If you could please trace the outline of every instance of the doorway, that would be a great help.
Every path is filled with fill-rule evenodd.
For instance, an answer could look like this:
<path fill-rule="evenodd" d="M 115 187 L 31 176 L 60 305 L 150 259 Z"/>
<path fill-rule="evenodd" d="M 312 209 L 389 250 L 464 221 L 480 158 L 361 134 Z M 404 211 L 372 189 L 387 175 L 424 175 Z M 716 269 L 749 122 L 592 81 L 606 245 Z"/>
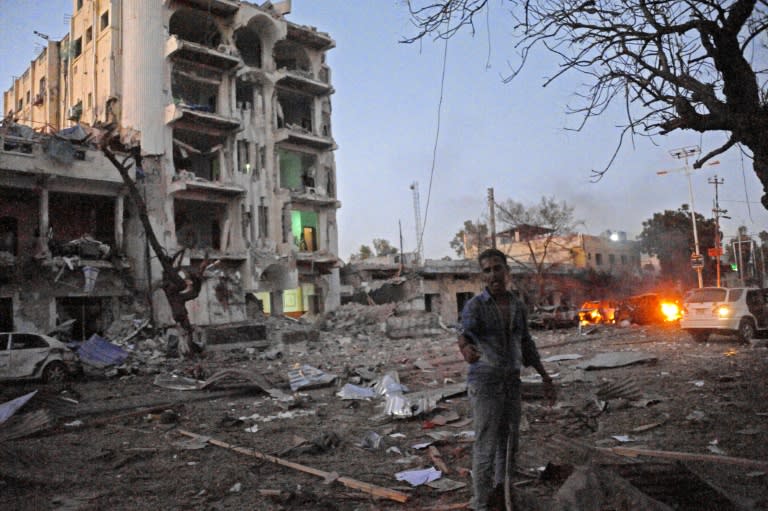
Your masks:
<path fill-rule="evenodd" d="M 14 330 L 13 325 L 13 302 L 12 298 L 0 298 L 0 331 L 5 332 L 11 332 Z"/>

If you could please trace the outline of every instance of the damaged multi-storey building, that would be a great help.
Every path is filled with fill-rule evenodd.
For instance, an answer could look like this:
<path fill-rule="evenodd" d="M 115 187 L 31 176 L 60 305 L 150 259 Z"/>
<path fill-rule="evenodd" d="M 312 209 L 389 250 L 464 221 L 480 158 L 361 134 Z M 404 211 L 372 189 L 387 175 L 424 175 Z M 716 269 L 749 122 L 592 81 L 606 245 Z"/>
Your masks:
<path fill-rule="evenodd" d="M 141 147 L 142 167 L 131 170 L 147 207 L 153 231 L 169 255 L 184 249 L 184 264 L 195 265 L 206 257 L 219 261 L 209 273 L 198 298 L 187 304 L 192 324 L 215 325 L 245 320 L 256 309 L 293 315 L 334 309 L 340 301 L 335 160 L 331 121 L 331 71 L 324 57 L 336 44 L 328 34 L 287 20 L 291 2 L 258 5 L 232 0 L 74 0 L 69 33 L 60 41 L 48 40 L 47 46 L 3 95 L 5 115 L 0 140 L 0 330 L 18 329 L 48 331 L 69 318 L 75 322 L 74 335 L 86 337 L 104 328 L 112 319 L 144 307 L 159 327 L 174 322 L 160 287 L 162 268 L 150 250 L 137 211 L 118 172 L 89 137 L 105 126 L 120 132 L 124 146 Z"/>

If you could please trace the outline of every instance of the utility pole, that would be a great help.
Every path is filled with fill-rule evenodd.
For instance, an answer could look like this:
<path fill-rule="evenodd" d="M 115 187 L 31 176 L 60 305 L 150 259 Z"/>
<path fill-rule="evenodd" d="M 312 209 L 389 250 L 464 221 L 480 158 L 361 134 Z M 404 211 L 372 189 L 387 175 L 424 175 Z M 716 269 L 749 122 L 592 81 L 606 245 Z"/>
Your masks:
<path fill-rule="evenodd" d="M 699 289 L 703 287 L 703 279 L 702 275 L 703 263 L 703 258 L 700 252 L 696 220 L 696 216 L 691 178 L 692 169 L 688 166 L 688 158 L 700 153 L 700 146 L 688 146 L 669 151 L 670 155 L 675 158 L 684 160 L 685 166 L 681 169 L 674 170 L 683 170 L 688 180 L 691 216 L 694 238 L 694 253 L 691 257 L 691 264 L 697 273 Z M 658 171 L 657 174 L 662 175 L 670 173 L 672 171 Z M 720 162 L 714 162 L 711 164 L 716 164 Z"/>
<path fill-rule="evenodd" d="M 402 225 L 400 220 L 398 220 L 399 233 L 400 251 L 400 258 L 399 271 L 402 273 L 404 266 L 403 240 L 402 229 Z"/>
<path fill-rule="evenodd" d="M 490 221 L 491 239 L 491 244 L 492 248 L 497 248 L 496 239 L 495 207 L 494 192 L 493 187 L 489 187 L 487 191 Z"/>
<path fill-rule="evenodd" d="M 422 251 L 422 240 L 423 236 L 420 209 L 420 198 L 418 186 L 418 182 L 414 181 L 410 186 L 410 188 L 413 192 L 414 210 L 415 219 L 416 239 L 417 244 L 416 251 L 416 264 L 420 264 L 422 257 L 421 255 Z"/>
<path fill-rule="evenodd" d="M 719 204 L 719 185 L 724 184 L 724 179 L 718 179 L 717 174 L 713 178 L 709 178 L 707 183 L 715 185 L 715 202 L 713 210 L 715 221 L 715 241 L 714 254 L 716 258 L 716 283 L 717 287 L 721 287 L 721 276 L 720 259 L 723 253 L 721 245 L 719 226 L 719 219 L 721 215 L 725 218 L 729 218 L 724 214 L 728 211 L 724 209 L 720 209 Z"/>

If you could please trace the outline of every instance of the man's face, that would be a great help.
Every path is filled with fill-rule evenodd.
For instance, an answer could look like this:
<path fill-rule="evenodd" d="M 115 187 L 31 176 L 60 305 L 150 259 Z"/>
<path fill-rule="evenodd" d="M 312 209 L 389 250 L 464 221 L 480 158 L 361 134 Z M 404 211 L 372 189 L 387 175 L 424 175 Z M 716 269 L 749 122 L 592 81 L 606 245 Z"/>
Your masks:
<path fill-rule="evenodd" d="M 506 280 L 508 273 L 508 269 L 504 261 L 499 256 L 493 256 L 489 258 L 483 259 L 480 264 L 483 275 L 484 281 L 491 294 L 498 294 L 503 293 L 506 289 Z"/>

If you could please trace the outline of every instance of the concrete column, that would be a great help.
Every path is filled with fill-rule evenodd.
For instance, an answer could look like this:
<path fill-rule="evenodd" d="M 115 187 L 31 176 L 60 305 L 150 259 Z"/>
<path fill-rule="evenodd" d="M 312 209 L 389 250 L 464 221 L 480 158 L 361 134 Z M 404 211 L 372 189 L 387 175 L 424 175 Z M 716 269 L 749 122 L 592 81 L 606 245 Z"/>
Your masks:
<path fill-rule="evenodd" d="M 320 136 L 322 135 L 322 103 L 320 98 L 314 97 L 312 101 L 312 120 L 313 134 Z"/>
<path fill-rule="evenodd" d="M 49 216 L 49 192 L 47 188 L 43 188 L 40 193 L 40 203 L 39 207 L 40 211 L 39 216 L 39 235 L 38 239 L 40 244 L 39 249 L 41 253 L 48 254 L 48 249 L 47 244 L 49 225 L 50 227 Z"/>
<path fill-rule="evenodd" d="M 124 235 L 123 228 L 124 206 L 124 195 L 118 195 L 115 200 L 115 216 L 114 221 L 115 243 L 116 248 L 121 252 L 123 251 L 123 245 Z"/>
<path fill-rule="evenodd" d="M 166 71 L 164 53 L 167 31 L 163 25 L 163 11 L 165 3 L 154 0 L 131 0 L 123 3 L 122 32 L 122 40 L 124 45 L 122 58 L 125 69 L 122 78 L 122 127 L 141 131 L 141 144 L 144 154 L 156 155 L 166 153 L 164 112 L 171 99 L 164 92 L 165 75 Z"/>
<path fill-rule="evenodd" d="M 270 292 L 271 310 L 271 315 L 276 316 L 283 316 L 283 290 L 278 290 Z"/>

